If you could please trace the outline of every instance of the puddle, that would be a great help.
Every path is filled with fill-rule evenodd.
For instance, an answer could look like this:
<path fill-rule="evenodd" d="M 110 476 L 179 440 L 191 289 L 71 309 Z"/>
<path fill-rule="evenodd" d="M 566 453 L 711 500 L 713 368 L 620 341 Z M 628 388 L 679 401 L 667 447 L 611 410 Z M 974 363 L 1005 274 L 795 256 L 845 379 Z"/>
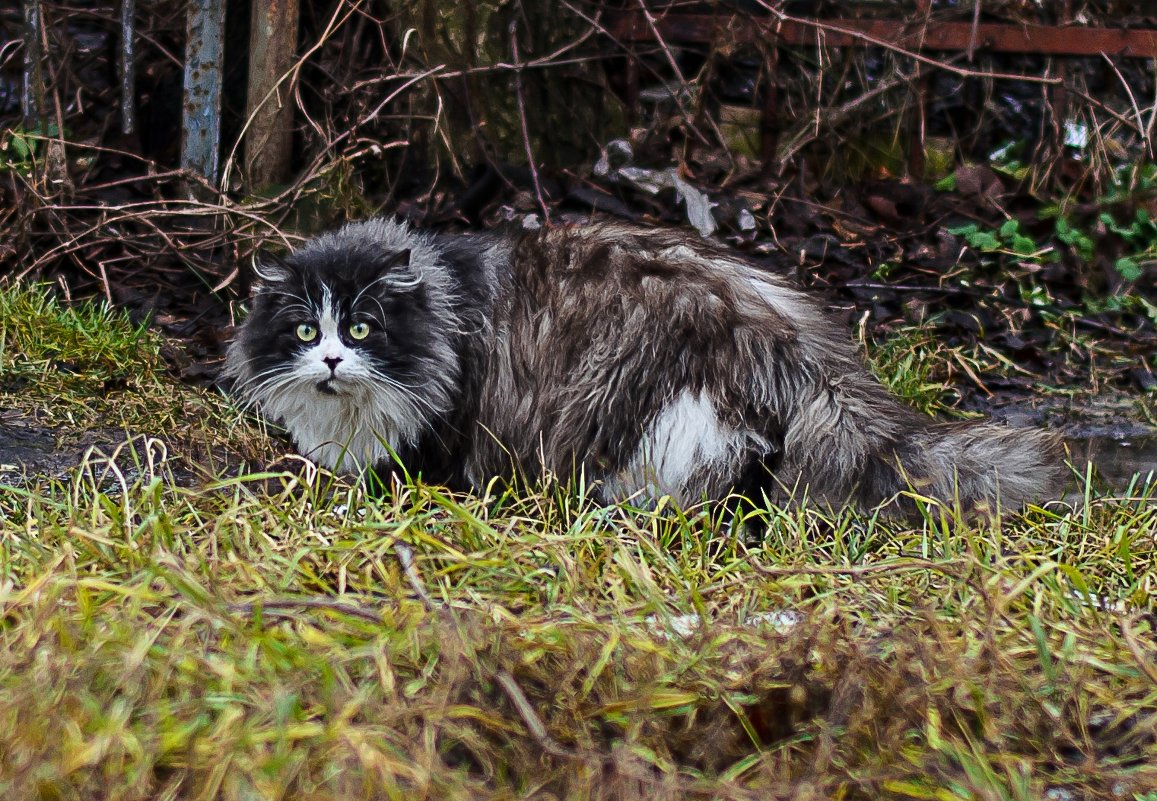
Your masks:
<path fill-rule="evenodd" d="M 1116 492 L 1125 491 L 1139 474 L 1141 487 L 1147 474 L 1154 473 L 1151 482 L 1157 482 L 1157 429 L 1148 421 L 1153 419 L 1153 413 L 1143 414 L 1143 407 L 1153 399 L 1123 394 L 1107 394 L 1076 398 L 1057 396 L 1004 393 L 991 398 L 968 397 L 962 408 L 981 412 L 993 420 L 1018 428 L 1043 428 L 1060 432 L 1064 437 L 1072 464 L 1083 476 L 1090 462 L 1094 467 L 1094 474 L 1100 481 L 1093 486 Z"/>
<path fill-rule="evenodd" d="M 1140 475 L 1140 484 L 1144 485 L 1146 474 L 1152 474 L 1150 481 L 1157 481 L 1157 436 L 1098 436 L 1069 439 L 1067 442 L 1074 467 L 1084 472 L 1087 464 L 1092 463 L 1096 473 L 1109 489 L 1121 491 L 1127 488 L 1136 476 Z"/>
<path fill-rule="evenodd" d="M 17 486 L 28 486 L 43 478 L 64 479 L 80 465 L 91 450 L 106 454 L 113 454 L 126 449 L 140 455 L 149 449 L 148 439 L 122 430 L 107 428 L 78 431 L 41 426 L 34 418 L 15 412 L 0 413 L 0 485 Z M 178 483 L 192 486 L 196 479 L 190 471 L 170 465 L 171 471 Z M 133 458 L 125 458 L 119 466 L 129 481 L 139 477 Z"/>

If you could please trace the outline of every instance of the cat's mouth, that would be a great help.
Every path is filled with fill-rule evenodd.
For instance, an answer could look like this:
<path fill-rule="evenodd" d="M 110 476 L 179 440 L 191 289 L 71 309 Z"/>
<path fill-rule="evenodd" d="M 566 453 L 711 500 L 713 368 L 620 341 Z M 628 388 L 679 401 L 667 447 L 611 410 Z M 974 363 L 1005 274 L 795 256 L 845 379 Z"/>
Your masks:
<path fill-rule="evenodd" d="M 332 378 L 328 378 L 319 382 L 316 385 L 317 390 L 323 394 L 336 396 L 338 393 L 336 389 L 332 386 L 333 380 Z"/>

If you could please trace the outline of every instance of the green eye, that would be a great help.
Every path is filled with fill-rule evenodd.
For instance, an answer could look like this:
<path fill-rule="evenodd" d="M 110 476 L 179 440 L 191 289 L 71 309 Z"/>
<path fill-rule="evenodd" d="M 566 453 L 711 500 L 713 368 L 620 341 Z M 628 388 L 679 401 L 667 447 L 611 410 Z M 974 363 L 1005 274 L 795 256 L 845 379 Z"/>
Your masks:
<path fill-rule="evenodd" d="M 312 341 L 317 337 L 318 329 L 313 324 L 301 324 L 296 329 L 296 335 L 301 341 L 306 342 Z"/>
<path fill-rule="evenodd" d="M 359 322 L 351 324 L 349 331 L 351 337 L 356 340 L 361 340 L 366 338 L 370 332 L 370 325 L 364 322 Z"/>

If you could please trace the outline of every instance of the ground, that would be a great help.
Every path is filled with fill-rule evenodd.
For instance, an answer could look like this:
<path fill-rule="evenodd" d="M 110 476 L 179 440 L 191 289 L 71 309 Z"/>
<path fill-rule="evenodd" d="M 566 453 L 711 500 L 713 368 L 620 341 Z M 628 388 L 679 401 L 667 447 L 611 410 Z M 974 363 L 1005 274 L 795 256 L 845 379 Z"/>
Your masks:
<path fill-rule="evenodd" d="M 919 519 L 904 524 L 805 509 L 771 510 L 758 538 L 746 539 L 709 510 L 602 508 L 577 488 L 459 498 L 420 484 L 379 499 L 286 455 L 287 446 L 211 387 L 173 378 L 162 354 L 175 344 L 115 309 L 53 301 L 41 287 L 4 290 L 4 418 L 10 458 L 41 469 L 5 473 L 0 488 L 0 791 L 5 797 L 220 798 L 1126 798 L 1157 798 L 1156 487 L 1151 476 L 1075 477 L 1070 499 L 980 522 L 928 500 Z M 985 352 L 943 346 L 923 328 L 906 327 L 869 351 L 880 376 L 923 408 L 953 404 L 945 376 L 967 376 Z M 1003 395 L 966 392 L 964 401 L 1028 421 L 1068 419 L 1092 394 L 1062 388 L 1001 406 Z M 1153 417 L 1149 398 L 1119 390 L 1095 393 L 1109 433 L 1134 435 Z"/>

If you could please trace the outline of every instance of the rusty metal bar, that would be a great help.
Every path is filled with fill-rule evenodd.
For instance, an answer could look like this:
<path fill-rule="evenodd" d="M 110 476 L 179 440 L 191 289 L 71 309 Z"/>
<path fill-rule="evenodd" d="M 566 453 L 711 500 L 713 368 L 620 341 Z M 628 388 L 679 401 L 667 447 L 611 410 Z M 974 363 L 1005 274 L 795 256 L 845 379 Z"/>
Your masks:
<path fill-rule="evenodd" d="M 748 43 L 758 39 L 770 39 L 785 45 L 815 45 L 818 41 L 830 46 L 873 46 L 871 39 L 912 50 L 972 50 L 1076 56 L 1104 55 L 1134 58 L 1157 59 L 1157 29 L 1128 29 L 1005 24 L 999 23 L 935 22 L 915 27 L 901 20 L 833 19 L 810 22 L 749 15 L 669 14 L 656 17 L 654 32 L 641 13 L 632 11 L 606 15 L 606 27 L 611 36 L 625 42 L 655 41 L 655 31 L 667 41 L 693 43 L 710 41 L 723 34 L 735 43 Z"/>

